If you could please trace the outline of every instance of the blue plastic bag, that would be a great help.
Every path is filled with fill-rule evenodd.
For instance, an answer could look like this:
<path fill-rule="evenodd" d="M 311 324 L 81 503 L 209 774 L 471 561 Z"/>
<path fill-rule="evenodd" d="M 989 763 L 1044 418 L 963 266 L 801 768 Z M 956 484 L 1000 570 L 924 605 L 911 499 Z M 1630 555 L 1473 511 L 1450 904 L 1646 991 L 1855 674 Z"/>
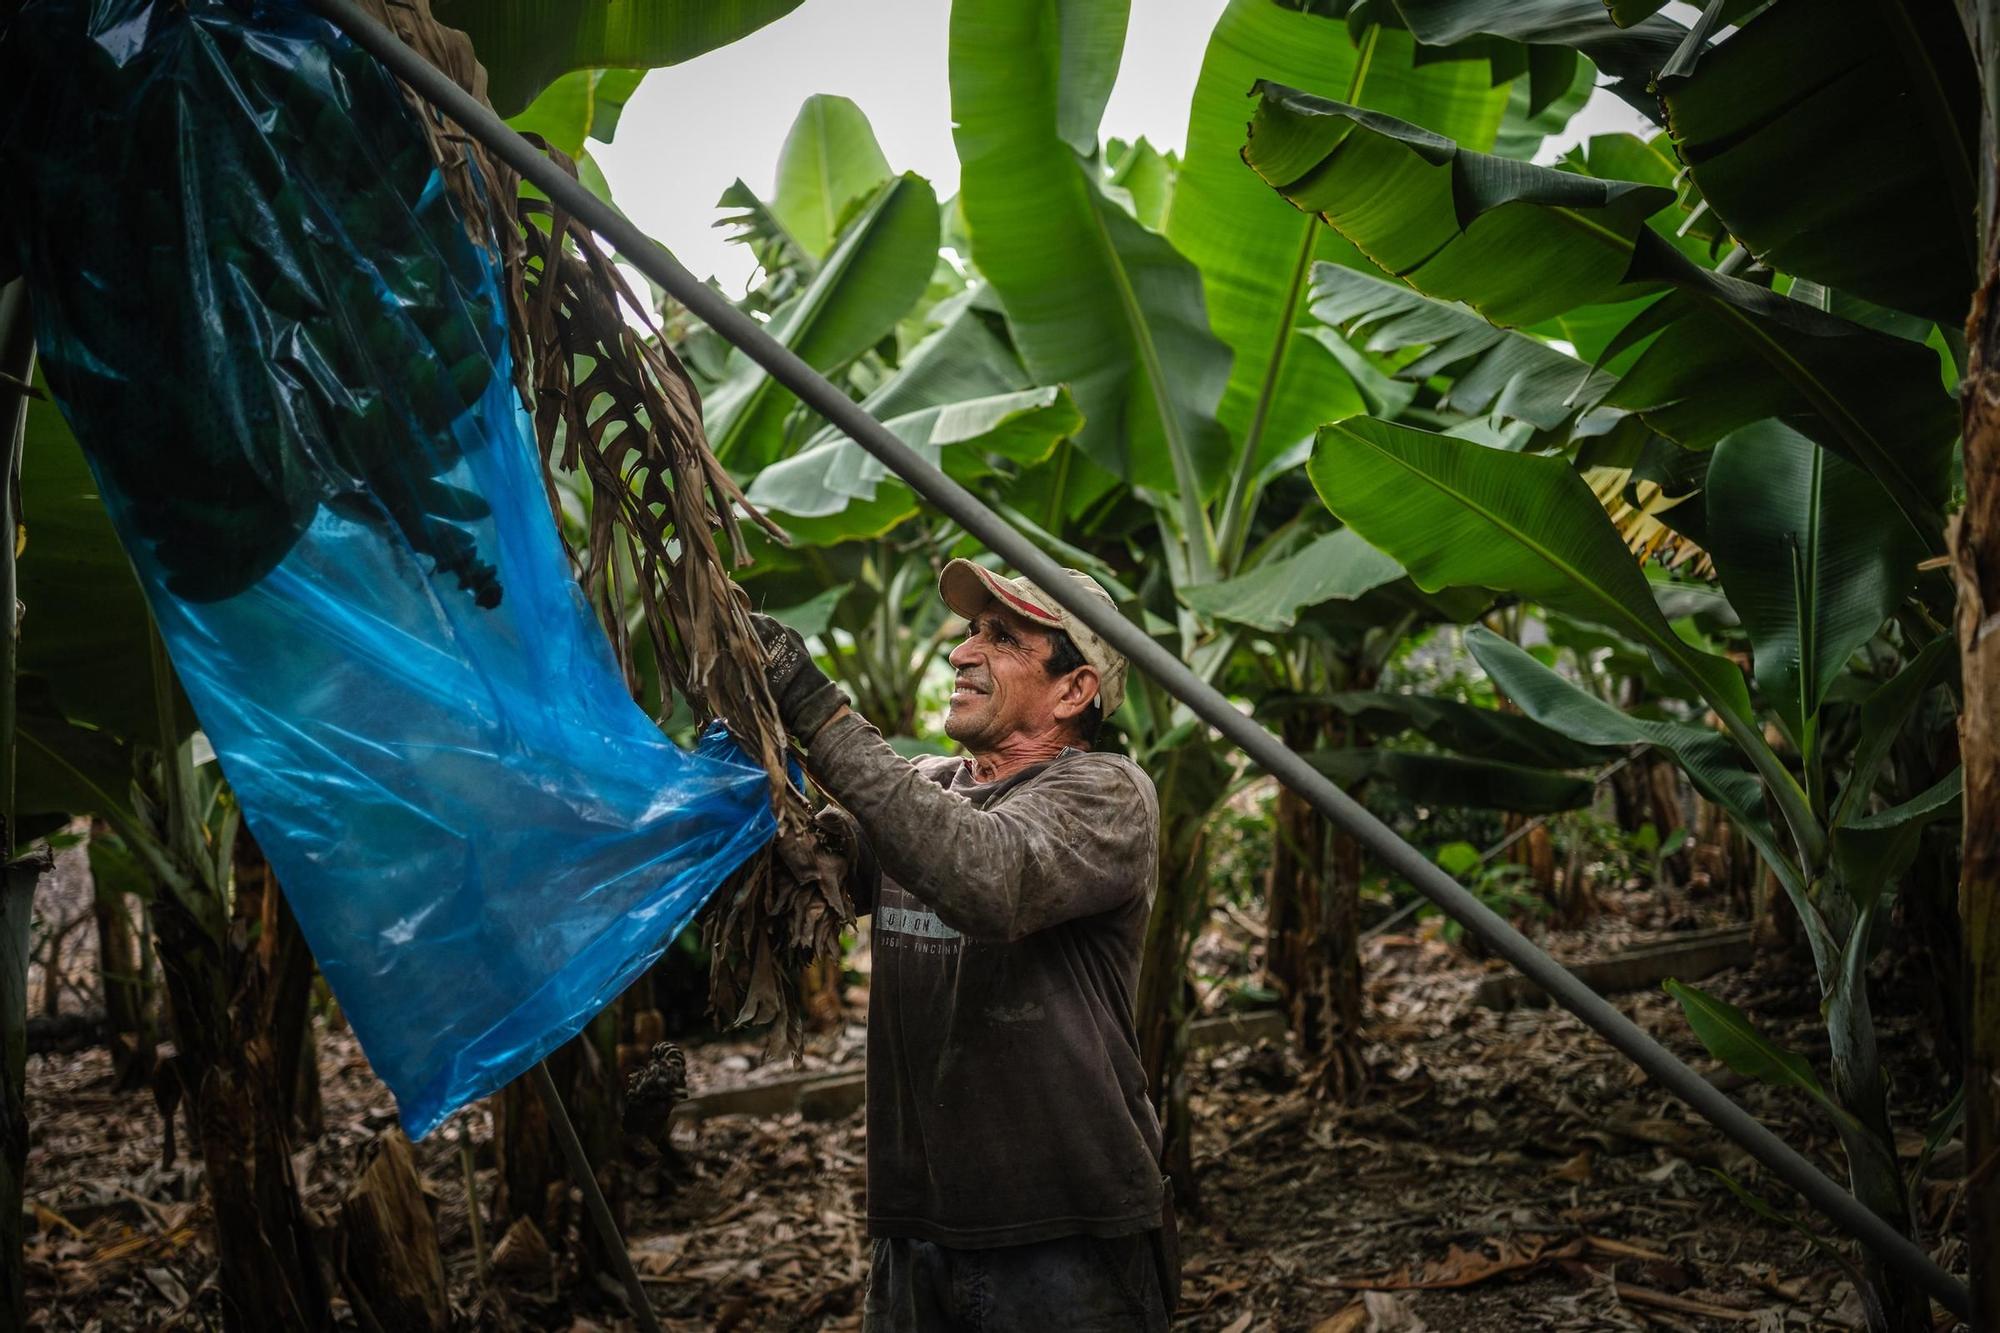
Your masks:
<path fill-rule="evenodd" d="M 775 831 L 767 775 L 713 728 L 692 755 L 670 743 L 628 698 L 602 634 L 568 572 L 516 392 L 495 268 L 451 204 L 417 122 L 384 70 L 301 4 L 174 0 L 31 0 L 8 33 L 0 76 L 0 161 L 18 187 L 13 242 L 29 277 L 45 374 L 85 450 L 188 694 L 329 983 L 413 1136 L 509 1081 L 571 1035 L 655 959 L 723 879 Z"/>

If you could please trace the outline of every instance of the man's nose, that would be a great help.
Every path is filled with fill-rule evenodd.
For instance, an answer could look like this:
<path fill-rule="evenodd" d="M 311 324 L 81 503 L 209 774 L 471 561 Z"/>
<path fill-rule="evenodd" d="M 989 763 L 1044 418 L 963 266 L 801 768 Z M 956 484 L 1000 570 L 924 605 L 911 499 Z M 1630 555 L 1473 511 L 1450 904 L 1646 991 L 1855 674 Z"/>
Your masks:
<path fill-rule="evenodd" d="M 977 663 L 980 659 L 980 653 L 975 639 L 969 638 L 960 642 L 948 655 L 948 661 L 956 670 L 963 670 Z"/>

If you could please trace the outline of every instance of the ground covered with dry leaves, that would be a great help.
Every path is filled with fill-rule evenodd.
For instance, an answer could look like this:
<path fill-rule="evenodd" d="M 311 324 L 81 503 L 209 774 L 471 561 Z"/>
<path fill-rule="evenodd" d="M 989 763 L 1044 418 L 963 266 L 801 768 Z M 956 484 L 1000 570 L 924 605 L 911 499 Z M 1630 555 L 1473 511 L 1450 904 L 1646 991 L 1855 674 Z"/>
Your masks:
<path fill-rule="evenodd" d="M 1562 1013 L 1536 1007 L 1497 1012 L 1470 1003 L 1486 968 L 1422 925 L 1368 943 L 1371 1090 L 1351 1108 L 1315 1102 L 1295 1056 L 1273 1042 L 1215 1050 L 1196 1075 L 1201 1214 L 1184 1220 L 1184 1328 L 1222 1333 L 1681 1329 L 1812 1330 L 1862 1326 L 1838 1251 L 1734 1198 L 1721 1171 L 1783 1208 L 1787 1201 L 1745 1158 Z M 668 1159 L 647 1151 L 635 1167 L 629 1234 L 636 1261 L 666 1327 L 685 1330 L 858 1329 L 864 1268 L 862 1114 L 812 1121 L 794 1112 L 776 1117 L 723 1116 L 677 1125 Z M 114 1093 L 103 1051 L 30 1057 L 33 1327 L 52 1331 L 220 1327 L 197 1165 L 163 1161 L 160 1121 L 148 1095 Z M 480 1195 L 491 1199 L 490 1120 L 475 1106 L 416 1148 L 436 1209 L 455 1301 L 468 1326 L 501 1329 L 628 1329 L 614 1295 L 533 1262 L 479 1280 L 468 1223 L 467 1142 Z M 348 1034 L 320 1033 L 326 1131 L 295 1159 L 310 1205 L 330 1213 L 394 1108 Z M 1920 1035 L 1917 980 L 1886 975 L 1877 986 L 1906 1156 L 1920 1152 L 1922 1124 L 1948 1094 L 1947 1075 Z M 1809 977 L 1778 958 L 1707 983 L 1825 1065 Z M 1584 959 L 1714 922 L 1672 894 L 1616 896 L 1592 929 L 1546 939 L 1561 956 Z M 1803 1100 L 1719 1074 L 1716 1079 L 1815 1161 L 1838 1173 L 1837 1144 Z M 689 1048 L 694 1094 L 790 1075 L 745 1042 L 713 1042 Z M 1917 1200 L 1930 1238 L 1951 1230 L 1963 1162 L 1950 1144 L 1932 1158 Z M 1712 1069 L 1664 994 L 1620 996 L 1621 1008 L 1703 1070 Z M 808 1064 L 821 1074 L 859 1067 L 863 994 L 842 1023 L 814 1037 Z M 1222 917 L 1202 949 L 1219 960 L 1256 956 L 1248 917 Z M 1939 1257 L 1962 1273 L 1963 1247 L 1947 1240 Z"/>

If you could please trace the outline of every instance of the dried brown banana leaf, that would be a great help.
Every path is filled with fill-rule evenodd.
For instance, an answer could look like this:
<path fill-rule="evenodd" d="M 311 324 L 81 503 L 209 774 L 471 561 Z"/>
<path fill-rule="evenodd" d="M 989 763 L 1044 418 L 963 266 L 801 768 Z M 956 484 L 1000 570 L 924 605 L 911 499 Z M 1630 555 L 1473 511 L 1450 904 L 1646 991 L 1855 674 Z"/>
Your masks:
<path fill-rule="evenodd" d="M 584 477 L 590 493 L 588 525 L 580 546 L 564 531 L 577 575 L 635 692 L 640 678 L 625 609 L 635 596 L 647 642 L 660 673 L 663 719 L 677 690 L 699 718 L 721 718 L 745 750 L 767 770 L 778 829 L 775 840 L 717 892 L 703 920 L 711 958 L 710 1008 L 724 1023 L 773 1025 L 773 1041 L 797 1053 L 802 1038 L 801 973 L 814 960 L 835 955 L 852 911 L 842 883 L 843 860 L 824 843 L 803 794 L 788 781 L 789 745 L 764 678 L 762 646 L 749 621 L 749 600 L 733 582 L 716 539 L 719 532 L 735 566 L 749 561 L 735 518 L 739 510 L 783 540 L 783 533 L 752 509 L 708 448 L 697 390 L 651 317 L 589 230 L 543 199 L 522 198 L 517 176 L 425 104 L 418 105 L 444 176 L 476 237 L 497 252 L 506 276 L 518 382 L 533 417 L 551 503 L 562 520 L 554 469 Z M 474 96 L 485 99 L 485 77 L 464 34 L 436 23 L 427 0 L 364 0 L 378 17 Z M 515 201 L 517 225 L 494 225 L 495 201 Z M 574 176 L 569 159 L 544 145 L 551 159 Z"/>

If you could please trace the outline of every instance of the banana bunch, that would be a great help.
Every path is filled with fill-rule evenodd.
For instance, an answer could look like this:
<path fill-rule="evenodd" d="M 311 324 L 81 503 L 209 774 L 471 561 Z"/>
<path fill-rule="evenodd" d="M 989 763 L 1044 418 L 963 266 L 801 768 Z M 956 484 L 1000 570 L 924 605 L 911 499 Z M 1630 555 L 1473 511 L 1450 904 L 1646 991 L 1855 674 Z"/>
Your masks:
<path fill-rule="evenodd" d="M 350 45 L 252 26 L 235 7 L 212 0 L 154 4 L 128 0 L 42 0 L 24 10 L 14 39 L 47 42 L 54 59 L 31 63 L 16 147 L 26 144 L 31 180 L 25 258 L 38 292 L 64 292 L 62 320 L 78 345 L 44 348 L 50 376 L 99 472 L 178 597 L 203 603 L 238 595 L 278 566 L 315 521 L 365 523 L 406 544 L 485 609 L 501 601 L 496 569 L 481 558 L 475 526 L 491 512 L 482 496 L 451 478 L 486 433 L 472 413 L 505 363 L 506 327 L 495 280 L 444 191 L 426 137 L 393 81 L 366 53 Z M 111 52 L 104 38 L 125 9 L 144 16 L 145 36 L 137 52 Z"/>

